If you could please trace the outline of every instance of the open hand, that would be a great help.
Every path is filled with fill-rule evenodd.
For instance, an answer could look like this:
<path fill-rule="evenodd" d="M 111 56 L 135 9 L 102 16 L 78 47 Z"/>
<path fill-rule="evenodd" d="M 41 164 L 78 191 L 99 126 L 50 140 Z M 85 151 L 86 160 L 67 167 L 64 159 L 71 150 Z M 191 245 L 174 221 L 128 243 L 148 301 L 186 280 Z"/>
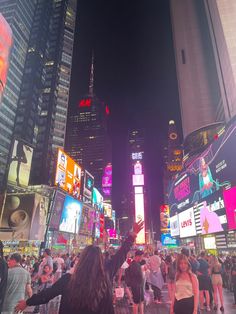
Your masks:
<path fill-rule="evenodd" d="M 137 234 L 144 228 L 144 221 L 140 220 L 139 221 L 134 223 L 133 227 L 133 231 L 136 235 Z"/>
<path fill-rule="evenodd" d="M 20 300 L 16 306 L 15 309 L 17 312 L 20 312 L 24 310 L 27 306 L 27 305 L 25 300 Z"/>

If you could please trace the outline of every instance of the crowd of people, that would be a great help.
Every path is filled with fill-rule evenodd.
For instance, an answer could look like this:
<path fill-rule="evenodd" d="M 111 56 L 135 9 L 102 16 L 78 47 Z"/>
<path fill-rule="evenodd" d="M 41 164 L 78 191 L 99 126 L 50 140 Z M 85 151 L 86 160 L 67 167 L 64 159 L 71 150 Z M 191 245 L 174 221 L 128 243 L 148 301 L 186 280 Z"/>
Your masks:
<path fill-rule="evenodd" d="M 24 311 L 27 306 L 34 306 L 34 313 L 51 314 L 47 304 L 54 298 L 61 295 L 59 313 L 110 314 L 114 313 L 114 306 L 117 296 L 117 290 L 122 289 L 129 303 L 133 310 L 133 314 L 144 314 L 144 303 L 154 302 L 158 304 L 163 302 L 162 297 L 162 292 L 164 284 L 168 287 L 170 314 L 197 314 L 201 310 L 211 311 L 219 309 L 224 313 L 224 306 L 223 287 L 234 293 L 234 306 L 236 306 L 236 256 L 231 257 L 208 255 L 204 252 L 196 256 L 185 248 L 179 253 L 151 251 L 133 250 L 132 246 L 138 233 L 143 227 L 143 222 L 134 223 L 133 230 L 117 252 L 113 251 L 102 254 L 101 250 L 93 245 L 88 246 L 79 254 L 52 255 L 50 249 L 45 249 L 42 257 L 26 256 L 15 253 L 9 256 L 4 256 L 0 244 L 0 313 L 9 314 Z"/>

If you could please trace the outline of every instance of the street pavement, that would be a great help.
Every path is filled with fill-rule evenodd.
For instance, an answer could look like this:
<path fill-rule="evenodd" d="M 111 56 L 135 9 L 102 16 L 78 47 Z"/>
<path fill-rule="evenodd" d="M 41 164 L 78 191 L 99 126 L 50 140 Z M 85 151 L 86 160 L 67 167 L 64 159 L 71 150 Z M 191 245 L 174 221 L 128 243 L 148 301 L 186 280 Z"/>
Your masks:
<path fill-rule="evenodd" d="M 168 287 L 164 286 L 162 292 L 163 297 L 163 301 L 161 304 L 157 304 L 153 302 L 153 293 L 149 291 L 150 304 L 145 304 L 145 314 L 169 314 L 170 310 L 170 305 L 168 302 L 168 295 L 167 288 Z M 236 314 L 236 308 L 233 308 L 232 303 L 233 305 L 233 293 L 228 291 L 224 288 L 224 302 L 225 302 L 224 306 L 225 310 L 224 309 L 224 314 Z M 115 306 L 115 314 L 132 314 L 132 307 L 128 305 L 128 303 L 125 297 L 121 300 L 118 300 Z M 202 314 L 218 314 L 222 313 L 219 309 L 216 311 L 212 310 L 211 312 L 203 311 L 199 312 Z"/>
<path fill-rule="evenodd" d="M 145 304 L 145 314 L 169 314 L 170 309 L 170 305 L 168 302 L 168 295 L 167 288 L 165 285 L 162 290 L 163 301 L 160 305 L 153 302 L 153 295 L 152 291 L 148 292 L 149 304 Z M 126 297 L 116 301 L 115 307 L 115 314 L 132 314 L 132 306 L 129 306 L 128 301 Z M 232 308 L 233 300 L 233 293 L 228 291 L 224 288 L 224 295 L 225 309 L 224 314 L 236 314 L 236 308 Z M 60 297 L 57 297 L 50 301 L 46 313 L 41 308 L 39 314 L 58 314 L 58 312 L 60 301 Z M 212 310 L 211 312 L 201 311 L 201 314 L 218 314 L 222 313 L 219 309 L 216 311 Z M 25 314 L 32 314 L 34 307 L 30 307 L 32 308 L 27 308 L 27 311 L 24 311 Z"/>

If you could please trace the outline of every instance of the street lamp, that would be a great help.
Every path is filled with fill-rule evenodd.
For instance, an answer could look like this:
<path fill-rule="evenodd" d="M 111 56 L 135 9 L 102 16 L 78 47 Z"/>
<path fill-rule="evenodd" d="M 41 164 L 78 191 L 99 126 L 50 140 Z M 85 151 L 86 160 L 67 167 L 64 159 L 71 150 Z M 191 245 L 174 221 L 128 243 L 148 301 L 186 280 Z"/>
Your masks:
<path fill-rule="evenodd" d="M 123 217 L 117 218 L 116 217 L 117 223 L 117 228 L 118 238 L 120 241 L 120 220 L 125 220 L 129 218 L 130 217 L 124 216 Z"/>

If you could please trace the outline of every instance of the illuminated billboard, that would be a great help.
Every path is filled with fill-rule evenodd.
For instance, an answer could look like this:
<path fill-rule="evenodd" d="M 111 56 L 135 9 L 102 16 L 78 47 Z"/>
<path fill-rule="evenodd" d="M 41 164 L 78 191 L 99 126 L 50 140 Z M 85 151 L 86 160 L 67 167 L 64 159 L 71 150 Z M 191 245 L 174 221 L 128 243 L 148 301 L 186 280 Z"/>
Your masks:
<path fill-rule="evenodd" d="M 178 245 L 178 240 L 174 238 L 172 238 L 171 234 L 161 234 L 161 242 L 163 246 L 172 247 L 177 247 Z"/>
<path fill-rule="evenodd" d="M 58 155 L 55 180 L 55 185 L 56 185 L 64 190 L 70 194 L 74 197 L 78 198 L 80 197 L 81 181 L 81 167 L 70 157 L 62 150 L 58 148 Z"/>
<path fill-rule="evenodd" d="M 143 186 L 144 184 L 144 175 L 142 174 L 135 174 L 132 176 L 133 180 L 133 186 Z"/>
<path fill-rule="evenodd" d="M 112 208 L 111 204 L 107 203 L 103 203 L 104 215 L 106 217 L 112 218 Z"/>
<path fill-rule="evenodd" d="M 236 228 L 236 186 L 235 186 L 231 188 L 231 189 L 223 191 L 223 196 L 225 204 L 226 211 L 228 223 L 228 229 L 231 230 L 235 230 Z"/>
<path fill-rule="evenodd" d="M 11 158 L 9 162 L 8 183 L 20 186 L 28 186 L 30 175 L 31 165 L 32 161 L 33 149 L 30 145 L 26 144 L 23 140 L 18 139 L 14 139 L 11 157 Z"/>
<path fill-rule="evenodd" d="M 0 229 L 5 232 L 0 232 L 0 238 L 3 240 L 12 240 L 16 239 L 21 241 L 22 240 L 43 240 L 45 232 L 46 226 L 46 220 L 48 208 L 48 202 L 47 198 L 36 193 L 28 194 L 7 194 L 6 199 L 1 217 Z"/>
<path fill-rule="evenodd" d="M 161 233 L 170 233 L 170 215 L 169 206 L 165 204 L 166 205 L 161 205 L 160 210 L 160 221 L 161 229 Z"/>
<path fill-rule="evenodd" d="M 216 239 L 213 235 L 212 237 L 204 237 L 204 245 L 205 249 L 209 250 L 212 249 L 216 249 Z"/>
<path fill-rule="evenodd" d="M 93 227 L 95 219 L 95 213 L 94 209 L 85 204 L 83 204 L 83 206 L 81 220 L 79 233 L 84 235 L 88 235 L 91 236 L 93 231 Z"/>
<path fill-rule="evenodd" d="M 9 59 L 10 51 L 12 44 L 12 31 L 9 25 L 1 13 L 0 14 L 0 103 L 1 101 L 2 96 L 6 83 L 7 79 L 7 75 L 9 64 Z"/>
<path fill-rule="evenodd" d="M 198 202 L 201 202 L 220 190 L 227 190 L 236 185 L 235 166 L 236 144 L 235 146 L 236 130 L 236 123 L 234 120 L 226 127 L 222 129 L 216 137 L 216 140 L 210 145 L 200 154 L 189 162 L 185 164 L 185 169 L 179 173 L 177 177 L 172 182 L 169 190 L 168 201 L 171 211 L 178 212 L 194 205 Z"/>
<path fill-rule="evenodd" d="M 137 222 L 141 220 L 144 221 L 144 194 L 135 194 L 135 221 Z M 139 244 L 144 244 L 145 242 L 145 228 L 143 228 L 138 234 L 136 239 L 136 243 Z"/>
<path fill-rule="evenodd" d="M 82 212 L 82 203 L 72 197 L 67 195 L 65 198 L 64 204 L 59 226 L 59 231 L 61 231 L 71 233 L 78 234 L 80 223 Z"/>
<path fill-rule="evenodd" d="M 56 191 L 53 201 L 51 211 L 51 215 L 49 224 L 49 228 L 52 230 L 58 230 L 61 216 L 63 208 L 65 198 L 66 194 L 60 191 Z"/>
<path fill-rule="evenodd" d="M 103 197 L 100 192 L 99 192 L 97 188 L 94 187 L 93 189 L 92 198 L 92 203 L 94 207 L 98 208 L 100 212 L 103 212 Z"/>
<path fill-rule="evenodd" d="M 193 207 L 182 212 L 178 215 L 179 219 L 180 234 L 180 238 L 182 238 L 196 236 L 196 230 L 194 216 Z"/>
<path fill-rule="evenodd" d="M 92 193 L 94 185 L 94 176 L 93 176 L 86 170 L 84 171 L 83 184 L 83 196 L 90 202 L 92 202 Z"/>
<path fill-rule="evenodd" d="M 110 163 L 108 163 L 105 168 L 104 171 L 104 173 L 102 179 L 102 190 L 105 196 L 109 196 L 111 195 L 112 183 L 112 164 Z"/>
<path fill-rule="evenodd" d="M 179 229 L 179 225 L 178 216 L 177 214 L 171 217 L 170 218 L 170 233 L 172 237 L 175 236 L 179 236 L 180 232 Z"/>

